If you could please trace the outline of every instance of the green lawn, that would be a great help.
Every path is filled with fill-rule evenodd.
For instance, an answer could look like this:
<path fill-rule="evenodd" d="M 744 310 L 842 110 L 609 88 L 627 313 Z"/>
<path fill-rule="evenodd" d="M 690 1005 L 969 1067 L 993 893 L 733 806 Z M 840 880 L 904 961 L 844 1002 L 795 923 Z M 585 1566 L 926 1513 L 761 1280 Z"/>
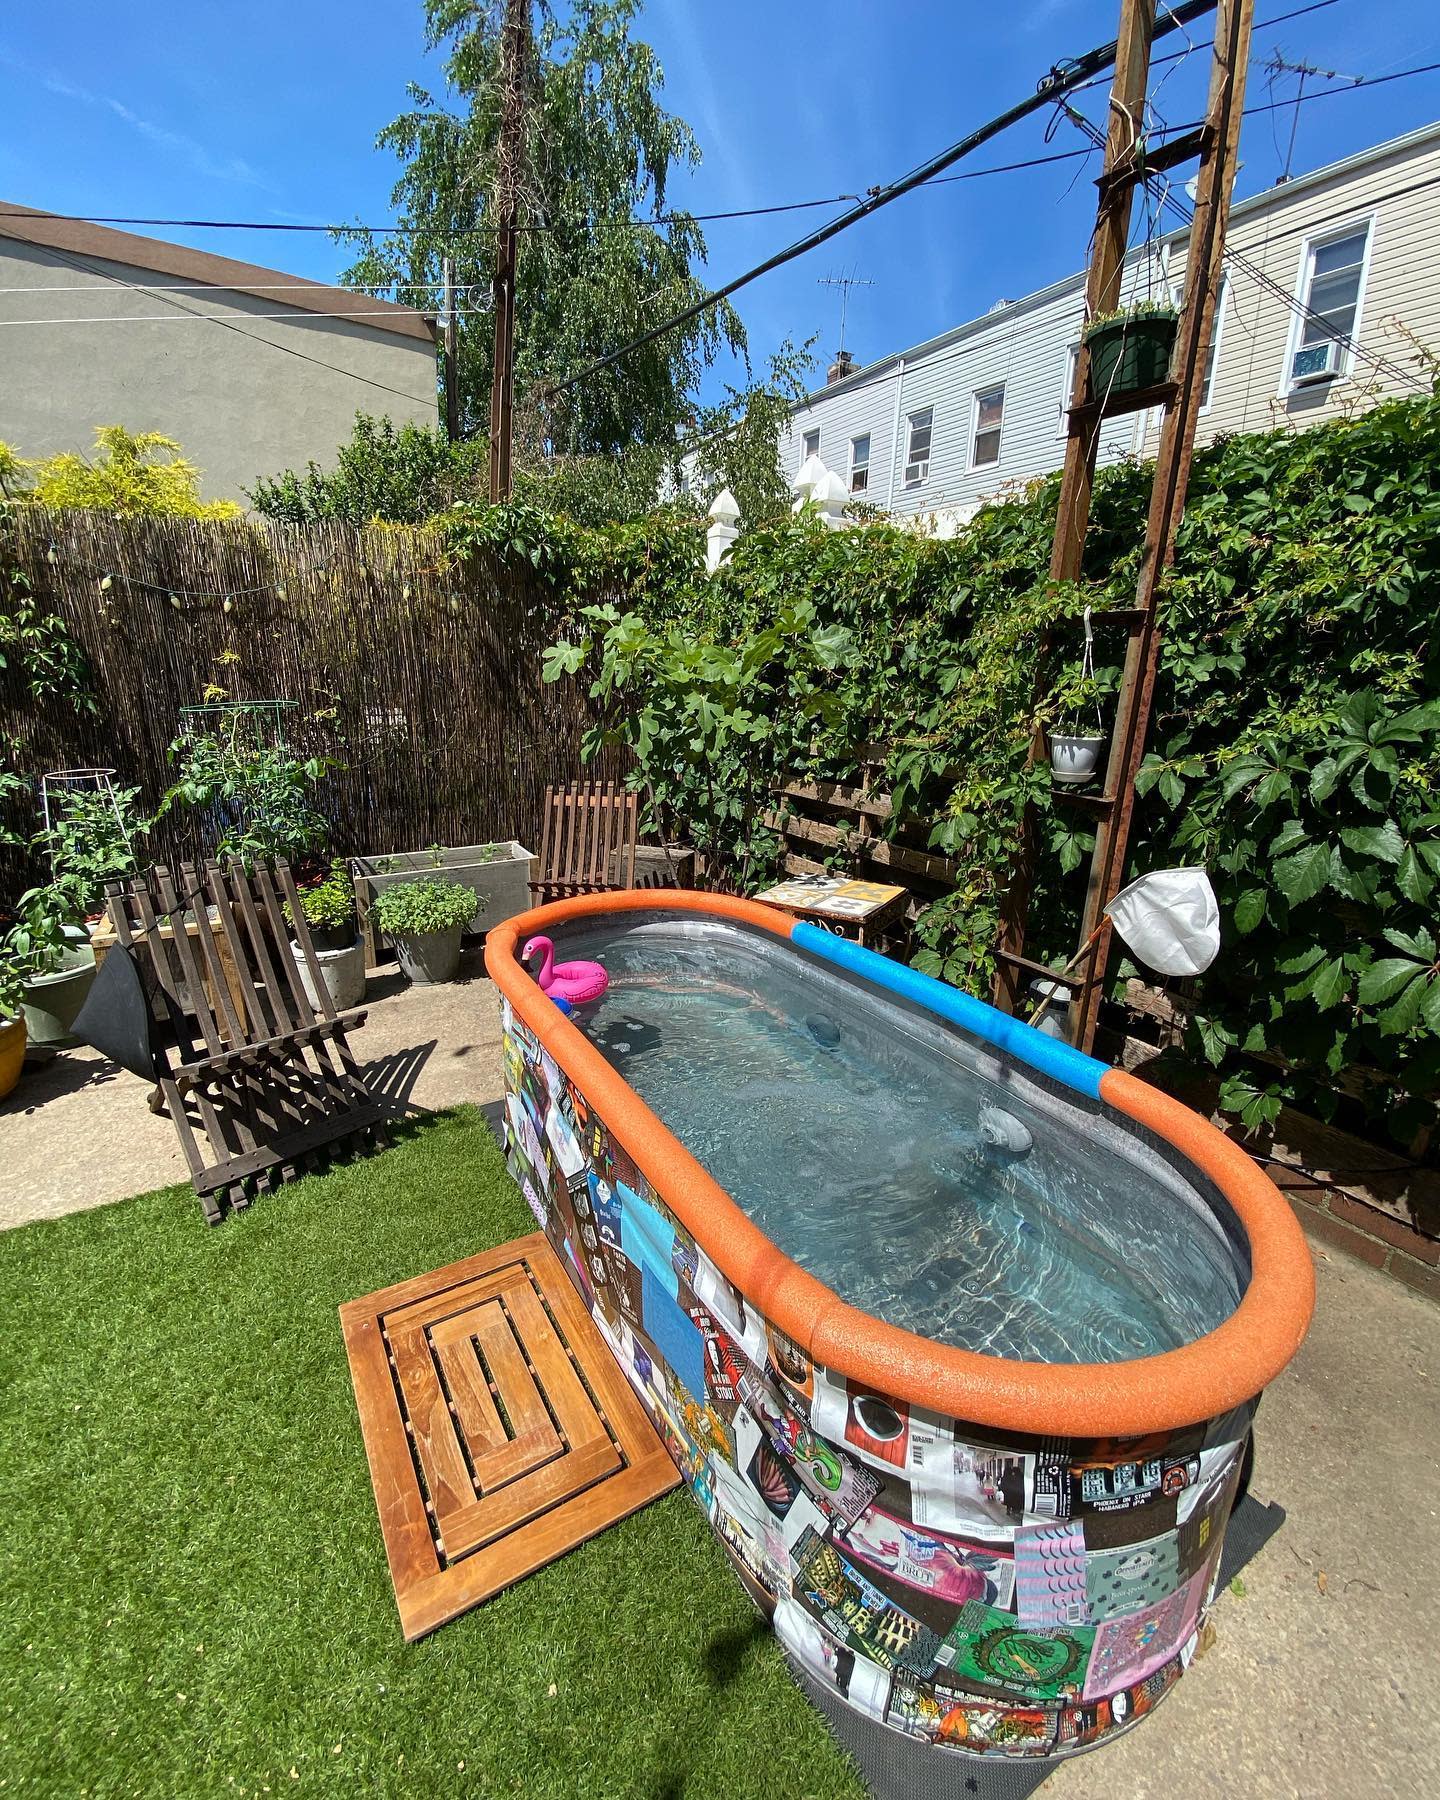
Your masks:
<path fill-rule="evenodd" d="M 794 1685 L 690 1498 L 678 1491 L 415 1647 L 400 1638 L 336 1314 L 338 1303 L 534 1228 L 479 1116 L 464 1111 L 429 1124 L 383 1155 L 298 1183 L 212 1231 L 186 1188 L 0 1234 L 0 1620 L 0 1792 L 64 1796 L 254 1794 L 624 1796 L 860 1796 L 863 1788 Z"/>

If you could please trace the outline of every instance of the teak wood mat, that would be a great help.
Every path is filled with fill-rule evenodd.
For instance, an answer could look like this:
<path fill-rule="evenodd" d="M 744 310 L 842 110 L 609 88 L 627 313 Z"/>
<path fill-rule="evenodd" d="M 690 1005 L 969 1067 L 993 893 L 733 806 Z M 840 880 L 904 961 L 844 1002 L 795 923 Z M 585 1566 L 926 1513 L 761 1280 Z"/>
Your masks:
<path fill-rule="evenodd" d="M 404 1635 L 411 1642 L 560 1556 L 676 1485 L 680 1476 L 546 1238 L 539 1232 L 341 1306 L 340 1315 L 380 1522 Z"/>

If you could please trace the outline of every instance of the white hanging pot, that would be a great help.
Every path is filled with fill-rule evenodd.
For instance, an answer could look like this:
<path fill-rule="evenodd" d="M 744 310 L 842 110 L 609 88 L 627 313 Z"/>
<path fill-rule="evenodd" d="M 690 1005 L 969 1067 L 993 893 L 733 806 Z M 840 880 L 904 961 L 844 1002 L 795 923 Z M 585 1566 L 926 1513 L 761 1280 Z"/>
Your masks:
<path fill-rule="evenodd" d="M 1096 778 L 1101 753 L 1107 741 L 1104 735 L 1052 733 L 1049 737 L 1049 748 L 1053 775 L 1056 781 L 1065 784 L 1080 785 Z"/>

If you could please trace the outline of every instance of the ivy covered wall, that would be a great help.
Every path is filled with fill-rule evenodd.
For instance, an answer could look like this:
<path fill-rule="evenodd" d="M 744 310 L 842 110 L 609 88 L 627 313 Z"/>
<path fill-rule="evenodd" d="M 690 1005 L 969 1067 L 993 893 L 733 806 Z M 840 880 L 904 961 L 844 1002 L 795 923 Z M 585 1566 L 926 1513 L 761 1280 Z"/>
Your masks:
<path fill-rule="evenodd" d="M 1434 624 L 1440 596 L 1440 400 L 1386 403 L 1361 417 L 1311 430 L 1229 438 L 1199 453 L 1165 602 L 1164 652 L 1131 870 L 1203 862 L 1222 902 L 1223 952 L 1193 998 L 1192 1051 L 1222 1071 L 1221 1103 L 1254 1126 L 1273 1120 L 1285 1099 L 1331 1117 L 1340 1085 L 1356 1090 L 1372 1122 L 1405 1144 L 1433 1122 L 1440 1083 L 1440 955 L 1434 934 L 1440 878 L 1440 655 Z M 1146 471 L 1126 466 L 1101 473 L 1084 582 L 1060 589 L 1045 578 L 1058 483 L 1051 479 L 984 511 L 959 538 L 934 542 L 880 523 L 835 534 L 804 518 L 745 535 L 716 579 L 703 578 L 694 526 L 663 520 L 609 534 L 574 534 L 554 575 L 569 618 L 547 672 L 589 683 L 608 739 L 632 750 L 662 809 L 697 835 L 720 868 L 757 881 L 781 851 L 764 815 L 776 779 L 849 775 L 864 742 L 887 742 L 896 829 L 909 818 L 935 819 L 930 841 L 958 862 L 958 888 L 920 921 L 917 962 L 983 994 L 1010 852 L 1026 800 L 1039 806 L 1047 849 L 1033 947 L 1062 961 L 1074 947 L 1087 815 L 1054 801 L 1048 769 L 1028 767 L 1039 642 L 1051 623 L 1067 651 L 1044 676 L 1041 723 L 1087 704 L 1077 681 L 1083 609 L 1130 604 L 1148 488 Z M 1097 619 L 1100 703 L 1108 722 L 1125 634 Z"/>

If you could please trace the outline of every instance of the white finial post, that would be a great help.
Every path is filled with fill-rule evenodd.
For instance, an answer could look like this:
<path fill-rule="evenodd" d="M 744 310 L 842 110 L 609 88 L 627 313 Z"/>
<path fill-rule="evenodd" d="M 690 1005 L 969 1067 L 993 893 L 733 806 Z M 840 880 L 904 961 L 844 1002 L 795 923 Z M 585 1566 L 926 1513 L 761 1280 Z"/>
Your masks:
<path fill-rule="evenodd" d="M 845 512 L 851 497 L 846 482 L 835 472 L 827 470 L 824 481 L 813 491 L 811 498 L 819 506 L 821 518 L 828 528 L 835 530 L 845 527 L 847 523 Z"/>
<path fill-rule="evenodd" d="M 706 536 L 706 559 L 707 573 L 713 574 L 727 556 L 740 535 L 737 525 L 741 510 L 727 486 L 718 493 L 709 507 L 710 524 Z"/>
<path fill-rule="evenodd" d="M 803 462 L 792 484 L 792 490 L 796 496 L 792 510 L 798 514 L 806 504 L 814 500 L 830 473 L 826 465 L 816 453 L 812 453 Z"/>

